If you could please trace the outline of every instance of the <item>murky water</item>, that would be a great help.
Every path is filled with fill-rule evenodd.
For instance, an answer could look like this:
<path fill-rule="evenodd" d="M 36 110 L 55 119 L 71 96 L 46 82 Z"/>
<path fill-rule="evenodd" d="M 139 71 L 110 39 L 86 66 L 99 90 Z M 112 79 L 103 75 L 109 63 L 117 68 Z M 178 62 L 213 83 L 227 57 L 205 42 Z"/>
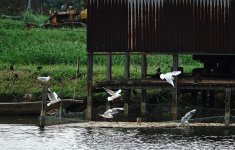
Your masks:
<path fill-rule="evenodd" d="M 42 129 L 34 125 L 16 124 L 0 124 L 0 140 L 1 150 L 55 150 L 82 150 L 95 149 L 99 150 L 134 149 L 195 149 L 218 149 L 222 150 L 227 149 L 235 149 L 235 128 L 209 127 L 210 128 L 202 127 L 195 127 L 176 129 L 169 128 L 159 129 L 154 128 L 134 129 L 110 128 L 83 128 L 70 124 L 49 126 Z"/>

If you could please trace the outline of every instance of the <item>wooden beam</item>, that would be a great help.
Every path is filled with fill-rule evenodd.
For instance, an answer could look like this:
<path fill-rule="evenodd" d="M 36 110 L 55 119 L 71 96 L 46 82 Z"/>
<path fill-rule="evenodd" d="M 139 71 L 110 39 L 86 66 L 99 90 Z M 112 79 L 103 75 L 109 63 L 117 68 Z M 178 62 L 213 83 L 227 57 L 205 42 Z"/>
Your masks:
<path fill-rule="evenodd" d="M 173 87 L 173 93 L 172 108 L 172 118 L 173 120 L 177 120 L 178 116 L 178 109 L 177 105 L 178 97 L 178 78 L 176 77 L 174 77 L 174 83 L 175 87 Z M 177 71 L 178 69 L 178 54 L 173 54 L 173 71 Z"/>
<path fill-rule="evenodd" d="M 130 57 L 129 53 L 126 53 L 124 63 L 124 77 L 125 79 L 129 79 L 130 77 Z M 124 117 L 127 118 L 128 116 L 129 109 L 128 104 L 129 100 L 131 96 L 131 94 L 130 90 L 125 90 L 124 95 Z"/>
<path fill-rule="evenodd" d="M 106 68 L 107 69 L 106 74 L 106 78 L 108 81 L 112 80 L 112 53 L 107 53 L 110 55 L 107 55 L 107 59 Z"/>
<path fill-rule="evenodd" d="M 92 94 L 93 89 L 92 91 L 93 85 L 93 53 L 88 53 L 87 56 L 87 88 L 88 92 L 87 101 L 87 107 L 86 118 L 87 120 L 91 120 L 92 118 L 92 96 L 93 92 Z"/>
<path fill-rule="evenodd" d="M 41 107 L 42 105 L 39 119 L 39 126 L 40 128 L 44 128 L 45 124 L 46 126 L 45 117 L 46 113 L 47 101 L 46 103 L 47 95 L 48 88 L 47 84 L 43 84 L 42 95 L 42 103 Z"/>
<path fill-rule="evenodd" d="M 140 105 L 141 109 L 141 117 L 144 118 L 146 114 L 146 93 L 147 93 L 146 89 L 142 89 L 141 92 L 141 107 Z M 141 57 L 141 78 L 146 78 L 147 70 L 147 57 L 145 53 L 143 53 Z"/>
<path fill-rule="evenodd" d="M 107 81 L 111 81 L 112 79 L 112 53 L 107 53 L 110 55 L 107 55 L 107 59 L 106 68 L 107 69 L 106 72 L 106 79 Z M 110 109 L 111 105 L 110 103 L 112 103 L 106 100 L 106 110 Z"/>
<path fill-rule="evenodd" d="M 224 118 L 225 122 L 225 126 L 229 126 L 230 120 L 230 109 L 231 95 L 231 88 L 226 88 L 225 91 L 225 114 Z"/>

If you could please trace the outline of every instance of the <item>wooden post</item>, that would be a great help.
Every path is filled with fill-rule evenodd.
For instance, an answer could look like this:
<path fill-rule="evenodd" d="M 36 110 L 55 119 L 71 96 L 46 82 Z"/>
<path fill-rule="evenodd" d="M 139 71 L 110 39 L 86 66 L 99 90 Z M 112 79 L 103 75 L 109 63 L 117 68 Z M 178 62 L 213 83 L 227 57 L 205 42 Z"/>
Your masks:
<path fill-rule="evenodd" d="M 178 96 L 178 81 L 177 77 L 174 77 L 174 83 L 175 87 L 173 89 L 173 94 L 172 109 L 172 118 L 173 120 L 177 120 L 178 116 L 178 110 L 177 106 Z M 173 54 L 173 71 L 177 71 L 178 69 L 178 54 Z"/>
<path fill-rule="evenodd" d="M 146 92 L 147 94 L 146 89 L 142 89 L 141 92 L 141 117 L 144 118 L 146 113 Z M 142 78 L 146 78 L 147 70 L 147 59 L 146 54 L 143 53 L 141 59 L 141 76 Z"/>
<path fill-rule="evenodd" d="M 124 75 L 125 79 L 129 79 L 130 75 L 130 57 L 129 53 L 127 53 L 125 54 L 125 58 L 124 63 L 125 61 L 124 68 L 125 66 L 124 71 Z M 124 94 L 124 117 L 127 118 L 128 116 L 128 112 L 129 112 L 128 108 L 128 104 L 130 97 L 131 93 L 129 89 L 125 91 Z"/>
<path fill-rule="evenodd" d="M 87 91 L 88 89 L 87 95 L 88 93 L 87 99 L 87 103 L 86 118 L 87 120 L 91 120 L 92 118 L 92 96 L 93 92 L 92 94 L 93 82 L 93 53 L 88 53 L 87 56 Z"/>
<path fill-rule="evenodd" d="M 40 128 L 44 128 L 45 124 L 45 119 L 46 111 L 47 103 L 46 105 L 47 93 L 48 89 L 47 84 L 45 84 L 43 85 L 42 96 L 42 106 L 39 119 L 39 126 Z"/>
<path fill-rule="evenodd" d="M 110 52 L 107 56 L 107 65 L 106 63 L 107 70 L 106 74 L 106 78 L 109 82 L 112 78 L 112 55 Z M 111 105 L 109 101 L 108 102 L 106 98 L 106 110 L 110 109 L 111 106 L 109 105 Z"/>
<path fill-rule="evenodd" d="M 61 94 L 60 98 L 61 98 L 60 104 L 59 117 L 60 121 L 62 117 L 62 111 L 63 105 L 62 101 L 64 98 L 64 93 L 63 95 L 64 87 L 64 80 L 62 77 L 62 85 Z"/>
<path fill-rule="evenodd" d="M 191 92 L 191 95 L 192 103 L 194 106 L 198 105 L 197 102 L 198 92 L 194 90 L 194 91 Z"/>
<path fill-rule="evenodd" d="M 230 108 L 231 94 L 231 88 L 226 88 L 225 91 L 225 97 L 226 95 L 225 100 L 225 114 L 224 118 L 225 122 L 225 126 L 229 126 L 230 118 Z"/>

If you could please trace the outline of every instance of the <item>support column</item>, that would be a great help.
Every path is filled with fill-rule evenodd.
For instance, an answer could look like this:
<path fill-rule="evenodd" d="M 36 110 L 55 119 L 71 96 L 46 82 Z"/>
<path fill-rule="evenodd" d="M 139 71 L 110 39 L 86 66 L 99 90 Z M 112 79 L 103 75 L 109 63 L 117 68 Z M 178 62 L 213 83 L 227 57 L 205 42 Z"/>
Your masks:
<path fill-rule="evenodd" d="M 224 118 L 225 122 L 225 126 L 229 126 L 230 120 L 230 109 L 231 95 L 231 88 L 226 88 L 225 93 L 225 114 Z"/>
<path fill-rule="evenodd" d="M 192 103 L 195 107 L 196 106 L 198 105 L 197 101 L 198 93 L 197 91 L 192 91 L 191 94 Z"/>
<path fill-rule="evenodd" d="M 142 89 L 141 92 L 141 117 L 144 118 L 146 114 L 146 92 L 147 94 L 146 89 Z M 146 78 L 147 70 L 147 58 L 145 53 L 143 53 L 141 59 L 141 78 Z"/>
<path fill-rule="evenodd" d="M 177 120 L 178 116 L 178 108 L 177 104 L 178 98 L 178 80 L 177 76 L 175 77 L 174 78 L 174 83 L 175 87 L 173 89 L 173 93 L 172 108 L 172 118 L 173 120 Z M 178 54 L 173 54 L 173 71 L 177 71 L 178 69 Z"/>
<path fill-rule="evenodd" d="M 87 103 L 86 118 L 87 120 L 91 120 L 92 118 L 92 96 L 93 92 L 92 94 L 93 82 L 93 53 L 88 53 L 87 56 L 87 91 L 88 89 L 87 95 L 88 93 L 87 98 Z"/>
<path fill-rule="evenodd" d="M 107 68 L 106 76 L 106 80 L 109 81 L 112 79 L 112 54 L 110 53 L 108 53 L 107 57 L 106 70 Z M 106 110 L 110 109 L 111 105 L 110 107 L 111 104 L 109 103 L 112 103 L 106 100 Z"/>
<path fill-rule="evenodd" d="M 44 128 L 45 124 L 46 124 L 45 119 L 46 111 L 47 103 L 46 105 L 47 94 L 48 88 L 46 83 L 44 86 L 43 84 L 42 97 L 42 106 L 39 118 L 39 126 L 40 128 Z"/>
<path fill-rule="evenodd" d="M 124 75 L 125 79 L 129 79 L 130 75 L 130 57 L 129 53 L 127 53 L 125 54 L 124 67 L 125 67 L 124 70 Z M 128 112 L 129 112 L 128 108 L 128 104 L 131 94 L 131 93 L 130 89 L 126 90 L 125 89 L 124 96 L 124 117 L 127 118 L 128 116 Z"/>

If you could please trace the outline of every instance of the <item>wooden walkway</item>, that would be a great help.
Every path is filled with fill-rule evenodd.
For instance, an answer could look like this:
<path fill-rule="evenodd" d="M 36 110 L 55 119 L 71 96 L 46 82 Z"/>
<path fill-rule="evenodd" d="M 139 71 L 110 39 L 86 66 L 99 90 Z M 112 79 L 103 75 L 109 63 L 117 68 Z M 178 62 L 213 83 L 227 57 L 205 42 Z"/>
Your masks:
<path fill-rule="evenodd" d="M 108 81 L 98 82 L 94 85 L 94 89 L 99 90 L 97 89 L 102 89 L 102 87 L 106 87 L 114 89 L 120 89 L 118 88 L 125 89 L 141 89 L 162 88 L 166 88 L 173 87 L 165 81 L 158 79 L 144 78 L 146 79 L 126 79 L 114 80 Z M 216 79 L 208 78 L 203 79 L 196 84 L 194 82 L 194 78 L 192 77 L 184 77 L 182 78 L 178 78 L 178 87 L 181 89 L 191 89 L 210 90 L 223 89 L 228 87 L 235 88 L 235 79 Z"/>

